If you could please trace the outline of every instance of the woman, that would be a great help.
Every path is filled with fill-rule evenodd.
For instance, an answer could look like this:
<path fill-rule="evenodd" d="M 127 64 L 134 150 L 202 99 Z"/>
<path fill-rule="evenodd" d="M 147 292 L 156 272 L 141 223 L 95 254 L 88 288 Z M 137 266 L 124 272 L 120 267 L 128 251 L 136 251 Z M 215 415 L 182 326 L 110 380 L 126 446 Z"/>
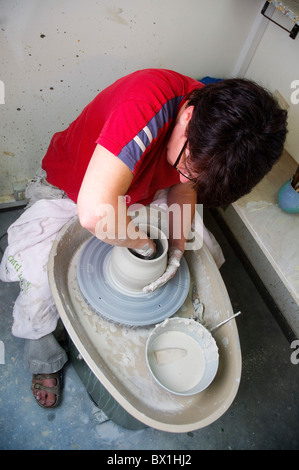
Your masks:
<path fill-rule="evenodd" d="M 158 190 L 167 189 L 167 204 L 190 205 L 190 218 L 172 221 L 170 228 L 180 226 L 180 237 L 170 231 L 168 266 L 161 278 L 145 287 L 145 291 L 153 291 L 173 277 L 179 266 L 197 203 L 210 207 L 229 204 L 250 191 L 271 168 L 281 155 L 286 136 L 286 112 L 281 110 L 271 94 L 253 82 L 240 79 L 223 80 L 206 86 L 193 79 L 169 70 L 148 69 L 133 73 L 118 80 L 99 94 L 67 129 L 54 135 L 42 163 L 49 184 L 61 190 L 65 199 L 47 201 L 47 226 L 51 226 L 51 236 L 47 238 L 47 230 L 42 230 L 45 237 L 44 258 L 39 267 L 35 264 L 36 277 L 40 276 L 39 283 L 30 281 L 32 270 L 22 257 L 20 246 L 13 253 L 13 243 L 9 243 L 1 264 L 1 280 L 16 280 L 15 266 L 8 260 L 20 256 L 16 263 L 24 268 L 23 280 L 30 284 L 27 292 L 23 290 L 15 304 L 13 334 L 25 338 L 26 364 L 33 374 L 32 388 L 34 396 L 40 405 L 47 408 L 57 406 L 60 393 L 59 373 L 68 358 L 52 334 L 56 327 L 58 316 L 46 278 L 42 274 L 51 245 L 59 228 L 78 211 L 80 224 L 106 243 L 128 247 L 149 258 L 155 251 L 155 243 L 145 234 L 139 231 L 138 236 L 126 208 L 135 203 L 146 205 L 152 202 Z M 32 219 L 37 220 L 40 228 L 44 201 L 39 201 L 27 210 L 26 222 L 32 231 Z M 28 295 L 35 295 L 39 300 L 41 289 L 44 301 L 33 310 L 33 302 L 28 302 Z M 10 227 L 11 239 L 18 236 L 23 219 Z M 107 206 L 113 209 L 107 212 Z"/>

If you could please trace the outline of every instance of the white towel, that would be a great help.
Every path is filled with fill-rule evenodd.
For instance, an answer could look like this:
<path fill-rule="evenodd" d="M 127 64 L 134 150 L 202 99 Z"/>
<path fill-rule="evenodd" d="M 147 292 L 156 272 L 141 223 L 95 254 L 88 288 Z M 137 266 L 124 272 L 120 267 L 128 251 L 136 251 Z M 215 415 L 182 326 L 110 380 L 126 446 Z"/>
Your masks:
<path fill-rule="evenodd" d="M 0 267 L 0 280 L 7 282 L 20 281 L 21 292 L 15 303 L 13 312 L 14 320 L 12 331 L 15 336 L 30 339 L 37 339 L 55 330 L 59 316 L 54 303 L 48 281 L 47 265 L 52 244 L 61 228 L 73 217 L 77 214 L 77 205 L 69 199 L 47 200 L 41 199 L 26 210 L 8 229 L 8 245 L 3 256 Z"/>

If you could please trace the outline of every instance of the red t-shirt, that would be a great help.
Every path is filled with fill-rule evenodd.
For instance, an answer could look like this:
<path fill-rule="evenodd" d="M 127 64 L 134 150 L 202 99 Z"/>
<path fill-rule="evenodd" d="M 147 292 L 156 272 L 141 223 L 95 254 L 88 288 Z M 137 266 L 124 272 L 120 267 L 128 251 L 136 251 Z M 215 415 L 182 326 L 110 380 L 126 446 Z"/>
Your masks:
<path fill-rule="evenodd" d="M 131 204 L 138 202 L 145 205 L 151 202 L 157 190 L 167 188 L 179 182 L 178 172 L 166 161 L 166 145 L 171 133 L 178 111 L 184 102 L 187 94 L 195 88 L 202 88 L 203 84 L 193 79 L 169 70 L 157 69 L 147 69 L 135 72 L 118 80 L 98 94 L 94 100 L 86 106 L 80 115 L 66 130 L 54 134 L 47 152 L 42 162 L 42 167 L 47 173 L 47 181 L 65 191 L 69 198 L 76 202 L 83 178 L 97 143 L 101 145 L 123 161 L 135 175 L 129 188 L 127 201 Z"/>

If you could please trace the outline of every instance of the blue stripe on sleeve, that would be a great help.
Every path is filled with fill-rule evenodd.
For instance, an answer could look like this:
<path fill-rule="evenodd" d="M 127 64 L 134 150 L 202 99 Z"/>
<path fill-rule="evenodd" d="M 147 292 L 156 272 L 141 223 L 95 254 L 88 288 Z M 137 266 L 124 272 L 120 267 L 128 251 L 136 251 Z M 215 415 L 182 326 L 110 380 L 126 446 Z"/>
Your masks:
<path fill-rule="evenodd" d="M 183 96 L 176 97 L 166 102 L 160 110 L 130 142 L 124 146 L 118 156 L 129 168 L 133 172 L 135 165 L 140 159 L 144 152 L 144 148 L 146 148 L 152 143 L 144 129 L 147 127 L 152 135 L 153 140 L 157 137 L 159 132 L 169 120 L 176 116 L 176 113 Z"/>

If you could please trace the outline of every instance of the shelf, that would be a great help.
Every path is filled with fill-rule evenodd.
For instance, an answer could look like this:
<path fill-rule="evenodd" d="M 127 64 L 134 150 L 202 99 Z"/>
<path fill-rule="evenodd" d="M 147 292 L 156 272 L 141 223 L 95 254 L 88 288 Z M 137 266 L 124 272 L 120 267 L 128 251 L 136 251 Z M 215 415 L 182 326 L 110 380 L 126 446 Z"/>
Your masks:
<path fill-rule="evenodd" d="M 293 330 L 299 338 L 299 252 L 298 248 L 299 232 L 299 214 L 290 214 L 282 211 L 278 205 L 277 198 L 278 190 L 284 182 L 290 179 L 295 172 L 298 164 L 285 152 L 279 161 L 257 186 L 247 195 L 243 197 L 224 210 L 220 209 L 220 213 L 251 262 L 253 266 Z"/>

